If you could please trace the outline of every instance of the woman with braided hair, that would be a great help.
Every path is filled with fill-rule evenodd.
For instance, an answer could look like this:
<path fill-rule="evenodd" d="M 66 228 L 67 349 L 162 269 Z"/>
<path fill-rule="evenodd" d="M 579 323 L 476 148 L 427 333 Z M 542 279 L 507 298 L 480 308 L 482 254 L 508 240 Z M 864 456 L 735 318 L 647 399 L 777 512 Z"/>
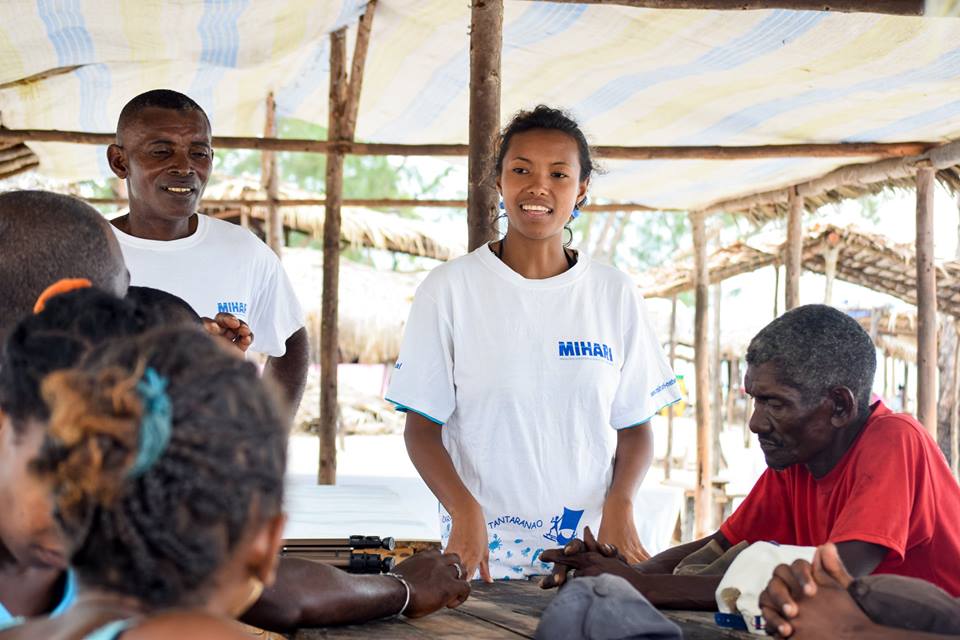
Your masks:
<path fill-rule="evenodd" d="M 53 296 L 43 295 L 37 312 L 19 321 L 0 350 L 0 512 L 6 516 L 0 518 L 0 629 L 17 617 L 58 616 L 70 610 L 76 598 L 76 571 L 67 570 L 67 555 L 64 533 L 54 520 L 49 481 L 42 481 L 32 468 L 46 434 L 51 412 L 41 395 L 41 383 L 51 372 L 76 366 L 87 352 L 117 338 L 138 335 L 157 326 L 179 322 L 196 326 L 196 318 L 183 318 L 178 300 L 158 298 L 149 291 L 137 298 L 121 299 L 92 287 Z M 407 617 L 424 616 L 444 606 L 456 606 L 466 599 L 470 585 L 456 578 L 452 565 L 458 558 L 425 551 L 403 561 L 394 568 L 394 576 L 365 576 L 348 574 L 336 568 L 295 558 L 280 559 L 277 581 L 243 617 L 245 621 L 267 629 L 285 630 L 297 627 L 357 623 L 402 612 Z M 236 384 L 248 385 L 247 369 L 240 367 L 240 378 L 221 377 L 211 395 Z M 210 390 L 212 382 L 204 381 L 198 388 Z M 233 349 L 226 349 L 227 357 L 235 356 Z"/>
<path fill-rule="evenodd" d="M 80 367 L 53 372 L 43 381 L 42 392 L 50 411 L 48 432 L 32 469 L 52 487 L 55 517 L 68 542 L 70 564 L 77 576 L 78 595 L 71 609 L 59 617 L 31 622 L 11 631 L 11 637 L 123 638 L 243 638 L 245 634 L 230 621 L 253 603 L 274 577 L 283 522 L 281 507 L 286 438 L 285 420 L 252 365 L 230 355 L 199 331 L 184 328 L 152 331 L 138 337 L 117 340 L 93 351 Z"/>

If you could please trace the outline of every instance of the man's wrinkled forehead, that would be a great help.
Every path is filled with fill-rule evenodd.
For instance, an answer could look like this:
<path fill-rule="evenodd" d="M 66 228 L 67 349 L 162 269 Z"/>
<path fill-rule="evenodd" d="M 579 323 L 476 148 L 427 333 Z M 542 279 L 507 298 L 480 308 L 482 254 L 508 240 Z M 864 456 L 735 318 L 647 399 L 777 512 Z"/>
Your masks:
<path fill-rule="evenodd" d="M 196 109 L 172 109 L 160 107 L 145 107 L 127 120 L 118 124 L 117 139 L 119 145 L 138 143 L 146 143 L 163 140 L 169 137 L 186 137 L 192 141 L 210 145 L 212 138 L 211 127 L 208 119 L 204 112 Z"/>

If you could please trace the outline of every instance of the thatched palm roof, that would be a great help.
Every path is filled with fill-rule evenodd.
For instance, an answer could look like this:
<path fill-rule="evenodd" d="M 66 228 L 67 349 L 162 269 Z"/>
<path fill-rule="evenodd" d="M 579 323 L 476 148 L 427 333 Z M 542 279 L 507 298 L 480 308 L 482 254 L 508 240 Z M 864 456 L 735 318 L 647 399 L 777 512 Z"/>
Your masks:
<path fill-rule="evenodd" d="M 869 177 L 844 175 L 867 165 L 851 165 L 840 168 L 823 177 L 800 185 L 801 190 L 805 184 L 811 187 L 804 196 L 804 208 L 811 213 L 826 205 L 897 189 L 914 190 L 916 186 L 915 169 L 901 159 L 872 163 L 874 169 Z M 775 219 L 786 217 L 789 209 L 788 198 L 788 189 L 784 188 L 733 199 L 710 206 L 707 210 L 742 215 L 758 226 Z M 936 171 L 936 180 L 952 194 L 960 193 L 960 165 Z M 837 183 L 826 190 L 817 190 L 814 183 Z"/>
<path fill-rule="evenodd" d="M 0 180 L 31 170 L 36 169 L 39 165 L 39 159 L 24 143 L 6 144 L 0 142 Z"/>
<path fill-rule="evenodd" d="M 435 227 L 421 221 L 358 207 L 342 208 L 341 237 L 343 242 L 352 245 L 376 248 L 446 261 L 465 253 L 466 249 L 462 239 L 454 238 Z M 321 237 L 323 232 L 324 207 L 320 206 L 286 206 L 280 208 L 285 227 Z M 208 187 L 204 196 L 209 200 L 266 200 L 266 192 L 256 182 L 246 179 L 232 179 Z M 240 208 L 233 206 L 224 208 L 212 203 L 202 208 L 203 212 L 221 218 L 238 218 L 241 214 Z M 302 199 L 317 198 L 316 194 L 306 193 L 288 187 L 279 189 L 280 199 Z M 264 205 L 252 205 L 249 210 L 251 217 L 263 220 L 266 214 Z"/>
<path fill-rule="evenodd" d="M 826 272 L 825 253 L 836 246 L 838 252 L 836 278 L 893 296 L 911 304 L 916 304 L 916 269 L 913 246 L 906 244 L 898 244 L 881 235 L 864 232 L 852 227 L 840 227 L 833 225 L 817 225 L 807 230 L 803 244 L 803 268 L 821 274 Z M 711 282 L 716 282 L 780 262 L 783 255 L 785 242 L 740 241 L 719 249 L 707 258 Z M 648 297 L 668 297 L 694 287 L 692 263 L 686 262 L 681 264 L 669 265 L 647 272 L 638 278 L 641 291 Z M 939 310 L 960 318 L 960 260 L 937 263 L 937 285 Z"/>

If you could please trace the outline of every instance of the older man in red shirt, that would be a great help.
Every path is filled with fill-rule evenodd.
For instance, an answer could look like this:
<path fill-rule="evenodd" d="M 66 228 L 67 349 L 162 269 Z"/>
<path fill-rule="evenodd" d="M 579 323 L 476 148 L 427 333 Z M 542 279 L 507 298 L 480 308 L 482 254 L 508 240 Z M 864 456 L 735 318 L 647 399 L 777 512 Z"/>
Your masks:
<path fill-rule="evenodd" d="M 680 560 L 713 540 L 725 549 L 741 541 L 774 541 L 784 544 L 814 546 L 832 542 L 853 578 L 882 572 L 923 579 L 956 596 L 960 593 L 960 489 L 936 444 L 913 417 L 892 412 L 880 402 L 868 404 L 876 367 L 876 351 L 869 336 L 853 319 L 826 305 L 807 305 L 784 314 L 759 332 L 748 347 L 745 389 L 756 401 L 749 428 L 757 435 L 769 467 L 736 512 L 712 536 L 670 549 L 632 568 L 613 556 L 609 549 L 589 548 L 577 540 L 562 550 L 550 550 L 541 557 L 559 567 L 546 586 L 562 581 L 567 568 L 577 569 L 577 575 L 620 574 L 658 607 L 714 609 L 719 576 L 676 576 L 671 573 Z"/>

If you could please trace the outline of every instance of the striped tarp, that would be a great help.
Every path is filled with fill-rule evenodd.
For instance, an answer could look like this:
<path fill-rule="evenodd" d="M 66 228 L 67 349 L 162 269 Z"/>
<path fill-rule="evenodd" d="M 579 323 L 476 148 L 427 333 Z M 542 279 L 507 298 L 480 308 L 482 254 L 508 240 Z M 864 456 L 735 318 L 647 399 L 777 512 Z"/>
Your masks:
<path fill-rule="evenodd" d="M 809 142 L 943 140 L 960 137 L 960 19 L 785 11 L 720 12 L 663 10 L 506 0 L 503 59 L 503 116 L 541 102 L 568 108 L 583 124 L 592 143 L 623 145 L 753 145 Z M 48 128 L 111 131 L 123 102 L 143 90 L 160 86 L 186 91 L 209 111 L 217 135 L 261 135 L 266 94 L 275 91 L 279 113 L 326 123 L 329 31 L 355 23 L 364 7 L 362 0 L 292 0 L 278 2 L 231 0 L 183 1 L 7 0 L 0 7 L 0 123 L 9 128 Z M 468 109 L 469 3 L 465 0 L 380 0 L 377 7 L 358 120 L 358 138 L 383 142 L 466 142 Z M 608 161 L 591 189 L 595 197 L 673 208 L 697 208 L 722 198 L 768 189 L 819 175 L 856 159 L 786 159 L 739 161 Z M 36 143 L 44 172 L 65 178 L 105 174 L 101 148 Z M 66 70 L 31 83 L 16 82 L 56 68 Z"/>

